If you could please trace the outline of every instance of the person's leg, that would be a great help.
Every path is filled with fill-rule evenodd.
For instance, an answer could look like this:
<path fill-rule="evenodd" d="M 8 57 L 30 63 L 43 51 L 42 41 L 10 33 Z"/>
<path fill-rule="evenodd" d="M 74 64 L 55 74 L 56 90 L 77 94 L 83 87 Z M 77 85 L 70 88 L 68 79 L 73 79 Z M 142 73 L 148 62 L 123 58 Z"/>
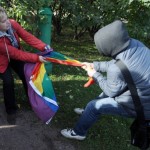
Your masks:
<path fill-rule="evenodd" d="M 25 63 L 21 61 L 17 60 L 11 60 L 11 63 L 10 64 L 13 69 L 17 74 L 21 80 L 23 84 L 25 91 L 25 92 L 28 97 L 27 86 L 27 85 L 24 72 L 24 65 Z"/>
<path fill-rule="evenodd" d="M 14 78 L 13 78 L 10 66 L 8 66 L 8 67 L 4 73 L 0 73 L 0 77 L 3 81 L 3 86 L 4 102 L 7 114 L 11 114 L 15 113 L 17 108 L 16 107 L 16 103 L 14 89 Z"/>
<path fill-rule="evenodd" d="M 74 112 L 79 115 L 81 115 L 84 111 L 85 108 L 74 108 Z M 102 92 L 98 97 L 98 99 L 109 97 L 107 95 L 106 96 L 104 92 Z"/>
<path fill-rule="evenodd" d="M 129 115 L 122 106 L 117 103 L 113 98 L 111 98 L 107 97 L 109 98 L 100 99 L 96 100 L 98 99 L 89 102 L 86 107 L 85 110 L 80 118 L 76 124 L 74 128 L 74 130 L 77 134 L 82 135 L 86 135 L 86 134 L 88 130 L 101 116 L 102 115 L 108 114 L 113 115 L 117 115 L 127 117 L 134 117 Z"/>
<path fill-rule="evenodd" d="M 93 100 L 88 103 L 83 113 L 76 124 L 72 130 L 68 130 L 67 132 L 67 129 L 62 130 L 61 133 L 62 135 L 68 138 L 76 139 L 80 138 L 80 137 L 84 139 L 88 130 L 101 116 L 101 115 L 108 114 L 114 115 L 118 115 L 126 117 L 134 117 L 132 116 L 131 116 L 125 111 L 123 107 L 116 102 L 113 98 L 111 98 L 107 97 L 109 98 L 97 99 Z M 76 137 L 77 135 L 77 138 Z"/>

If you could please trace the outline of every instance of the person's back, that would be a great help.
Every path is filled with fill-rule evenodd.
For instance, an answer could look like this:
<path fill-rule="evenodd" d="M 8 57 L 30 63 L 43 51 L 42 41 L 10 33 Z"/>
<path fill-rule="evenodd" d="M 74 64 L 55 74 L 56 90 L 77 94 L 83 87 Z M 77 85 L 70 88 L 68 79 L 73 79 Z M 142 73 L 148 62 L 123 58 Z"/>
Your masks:
<path fill-rule="evenodd" d="M 124 51 L 118 55 L 117 55 L 116 59 L 120 59 L 125 63 L 129 70 L 133 78 L 135 84 L 143 106 L 144 106 L 145 113 L 145 117 L 148 119 L 150 119 L 150 80 L 150 51 L 144 44 L 137 40 L 133 39 L 131 39 L 130 45 L 128 48 L 128 50 Z M 119 103 L 120 101 L 121 103 L 122 99 L 126 99 L 126 96 L 130 95 L 129 91 L 116 98 Z M 128 98 L 128 103 L 127 105 L 131 108 L 129 109 L 134 109 L 134 107 L 131 97 L 130 100 Z"/>

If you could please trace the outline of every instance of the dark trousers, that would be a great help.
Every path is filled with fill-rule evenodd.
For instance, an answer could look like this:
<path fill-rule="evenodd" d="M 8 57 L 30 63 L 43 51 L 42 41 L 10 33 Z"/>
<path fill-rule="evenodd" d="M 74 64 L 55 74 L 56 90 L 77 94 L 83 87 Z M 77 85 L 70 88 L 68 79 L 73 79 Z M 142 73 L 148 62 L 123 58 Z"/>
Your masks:
<path fill-rule="evenodd" d="M 14 78 L 12 73 L 12 69 L 13 69 L 22 81 L 23 85 L 25 89 L 27 95 L 27 86 L 24 73 L 24 62 L 16 60 L 11 60 L 5 72 L 4 73 L 0 73 L 0 77 L 3 81 L 3 88 L 4 102 L 6 110 L 7 113 L 10 114 L 15 113 L 17 109 L 16 101 L 15 97 L 14 86 Z"/>

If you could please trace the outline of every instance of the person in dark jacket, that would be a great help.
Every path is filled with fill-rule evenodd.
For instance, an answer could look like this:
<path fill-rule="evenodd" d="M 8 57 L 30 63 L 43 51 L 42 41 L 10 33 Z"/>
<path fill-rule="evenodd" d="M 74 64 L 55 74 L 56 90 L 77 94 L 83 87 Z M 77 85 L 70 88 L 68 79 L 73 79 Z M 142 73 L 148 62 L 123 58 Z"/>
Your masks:
<path fill-rule="evenodd" d="M 41 51 L 45 51 L 51 47 L 41 41 L 21 27 L 19 23 L 12 19 L 8 19 L 8 17 L 6 12 L 1 6 L 0 8 L 0 77 L 3 81 L 3 86 L 4 102 L 7 114 L 10 116 L 16 113 L 16 111 L 18 108 L 16 104 L 15 94 L 14 89 L 14 79 L 12 73 L 12 69 L 16 72 L 22 81 L 25 88 L 27 94 L 27 85 L 25 79 L 24 70 L 24 66 L 25 62 L 29 62 L 33 63 L 40 62 L 46 62 L 44 58 L 44 57 L 38 55 L 33 53 L 24 51 L 21 46 L 20 43 L 20 38 L 28 44 L 33 47 Z"/>
<path fill-rule="evenodd" d="M 127 83 L 126 83 L 120 70 L 115 63 L 118 58 L 126 65 L 129 70 L 131 74 L 137 89 L 138 94 L 140 98 L 144 111 L 145 119 L 150 121 L 150 60 L 150 50 L 141 42 L 137 40 L 130 37 L 123 22 L 119 20 L 116 20 L 97 31 L 94 37 L 95 44 L 99 52 L 106 56 L 112 57 L 111 61 L 98 62 L 88 63 L 87 62 L 83 63 L 83 69 L 85 69 L 90 77 L 92 77 L 102 90 L 103 92 L 96 98 L 88 103 L 84 110 L 79 110 L 82 114 L 81 116 L 73 128 L 69 129 L 64 129 L 60 131 L 62 135 L 67 138 L 79 140 L 84 140 L 86 137 L 89 128 L 99 119 L 104 115 L 117 115 L 125 117 L 134 118 L 136 117 L 136 113 L 131 94 L 127 87 Z M 103 76 L 102 72 L 106 72 L 106 76 Z"/>

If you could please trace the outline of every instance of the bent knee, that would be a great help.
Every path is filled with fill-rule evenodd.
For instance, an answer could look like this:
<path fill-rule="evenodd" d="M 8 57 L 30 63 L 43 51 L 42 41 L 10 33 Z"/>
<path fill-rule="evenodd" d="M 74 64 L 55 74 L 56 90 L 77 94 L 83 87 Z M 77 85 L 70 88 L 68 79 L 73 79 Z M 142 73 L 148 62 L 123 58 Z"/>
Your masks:
<path fill-rule="evenodd" d="M 96 104 L 96 100 L 94 100 L 90 101 L 87 105 L 86 108 L 92 110 L 97 111 Z"/>

